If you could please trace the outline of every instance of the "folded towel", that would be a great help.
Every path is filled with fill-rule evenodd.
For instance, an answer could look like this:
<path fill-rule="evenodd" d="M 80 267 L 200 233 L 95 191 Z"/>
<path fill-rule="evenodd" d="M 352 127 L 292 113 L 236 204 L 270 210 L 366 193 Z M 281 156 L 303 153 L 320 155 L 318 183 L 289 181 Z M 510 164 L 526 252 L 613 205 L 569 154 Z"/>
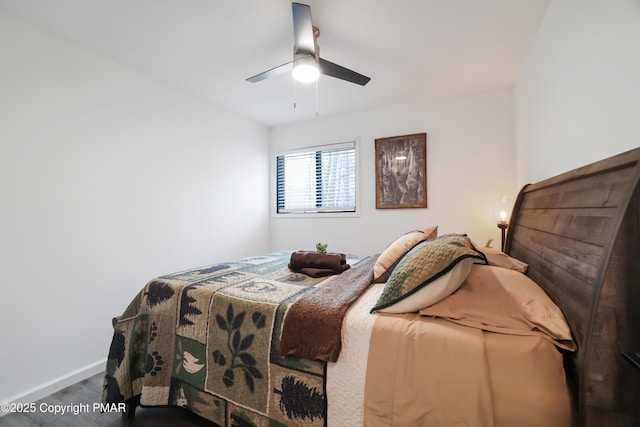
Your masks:
<path fill-rule="evenodd" d="M 296 272 L 304 274 L 311 277 L 318 278 L 338 274 L 349 269 L 350 265 L 346 263 L 341 271 L 337 271 L 330 269 L 325 269 L 313 268 L 309 267 L 307 268 L 303 268 Z"/>
<path fill-rule="evenodd" d="M 324 254 L 311 251 L 297 251 L 292 253 L 290 260 L 289 267 L 292 271 L 298 272 L 309 275 L 313 277 L 322 277 L 333 274 L 338 274 L 350 268 L 346 261 L 346 255 L 337 253 L 328 253 Z"/>

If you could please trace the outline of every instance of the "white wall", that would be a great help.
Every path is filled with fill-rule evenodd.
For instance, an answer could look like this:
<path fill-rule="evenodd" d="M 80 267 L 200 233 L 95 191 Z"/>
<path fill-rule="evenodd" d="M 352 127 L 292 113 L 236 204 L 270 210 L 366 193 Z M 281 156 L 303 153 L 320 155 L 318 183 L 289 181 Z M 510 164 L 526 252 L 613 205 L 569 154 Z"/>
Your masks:
<path fill-rule="evenodd" d="M 606 157 L 640 146 L 640 0 L 552 0 L 520 75 L 515 91 L 518 174 L 519 183 L 534 182 Z"/>
<path fill-rule="evenodd" d="M 264 127 L 221 110 L 0 14 L 0 249 L 0 401 L 39 397 L 92 370 L 103 370 L 111 338 L 111 316 L 119 315 L 147 280 L 164 273 L 268 251 L 268 131 Z"/>
<path fill-rule="evenodd" d="M 512 94 L 510 89 L 434 101 L 401 105 L 328 117 L 321 116 L 308 122 L 272 128 L 270 134 L 272 157 L 272 180 L 275 175 L 273 159 L 278 151 L 298 147 L 360 138 L 360 208 L 358 218 L 275 218 L 272 213 L 271 228 L 271 249 L 313 250 L 318 241 L 329 243 L 329 250 L 367 255 L 381 252 L 391 241 L 404 232 L 429 225 L 438 225 L 440 233 L 467 233 L 482 246 L 489 237 L 495 238 L 494 247 L 499 247 L 499 231 L 492 217 L 493 201 L 504 194 L 514 198 L 519 189 L 515 185 L 513 113 Z M 427 132 L 428 209 L 375 210 L 375 195 L 374 140 L 380 137 Z M 271 207 L 274 212 L 275 196 L 272 183 Z"/>

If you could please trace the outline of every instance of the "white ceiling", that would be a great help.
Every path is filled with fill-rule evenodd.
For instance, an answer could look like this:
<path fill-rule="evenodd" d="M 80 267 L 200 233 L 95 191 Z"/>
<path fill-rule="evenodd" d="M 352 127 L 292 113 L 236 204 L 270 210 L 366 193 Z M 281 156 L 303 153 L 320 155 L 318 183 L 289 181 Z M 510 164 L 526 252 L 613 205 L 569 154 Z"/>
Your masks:
<path fill-rule="evenodd" d="M 312 118 L 316 113 L 315 86 L 295 86 L 289 73 L 257 83 L 248 83 L 244 79 L 291 60 L 293 48 L 291 0 L 0 0 L 0 11 L 55 34 L 77 45 L 268 126 L 285 124 Z M 322 75 L 318 84 L 317 111 L 321 116 L 420 99 L 435 98 L 508 87 L 514 83 L 550 0 L 300 0 L 310 5 L 314 23 L 320 30 L 319 44 L 321 57 L 371 77 L 372 81 L 363 87 Z"/>

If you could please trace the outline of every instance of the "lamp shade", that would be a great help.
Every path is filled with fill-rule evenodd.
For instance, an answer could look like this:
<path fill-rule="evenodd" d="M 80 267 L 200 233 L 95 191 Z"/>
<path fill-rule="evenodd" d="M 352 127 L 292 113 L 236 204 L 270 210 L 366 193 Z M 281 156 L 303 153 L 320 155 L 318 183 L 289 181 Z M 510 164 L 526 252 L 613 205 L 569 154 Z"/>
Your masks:
<path fill-rule="evenodd" d="M 504 196 L 494 201 L 493 215 L 496 222 L 500 224 L 508 224 L 509 222 L 513 204 L 511 199 Z"/>

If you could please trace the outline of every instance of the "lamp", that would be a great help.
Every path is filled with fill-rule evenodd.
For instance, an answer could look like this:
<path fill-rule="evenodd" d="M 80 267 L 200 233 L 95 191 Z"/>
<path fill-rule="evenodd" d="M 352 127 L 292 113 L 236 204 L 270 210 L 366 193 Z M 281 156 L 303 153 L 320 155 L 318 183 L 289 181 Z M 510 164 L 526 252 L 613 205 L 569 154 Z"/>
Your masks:
<path fill-rule="evenodd" d="M 501 231 L 501 251 L 505 251 L 505 243 L 506 231 L 509 226 L 510 213 L 512 208 L 512 204 L 510 199 L 504 196 L 494 202 L 494 218 L 497 222 L 497 226 Z"/>
<path fill-rule="evenodd" d="M 319 66 L 317 61 L 314 57 L 305 55 L 301 55 L 294 59 L 294 65 L 293 69 L 292 74 L 295 80 L 301 83 L 308 83 L 315 82 L 319 77 Z"/>

